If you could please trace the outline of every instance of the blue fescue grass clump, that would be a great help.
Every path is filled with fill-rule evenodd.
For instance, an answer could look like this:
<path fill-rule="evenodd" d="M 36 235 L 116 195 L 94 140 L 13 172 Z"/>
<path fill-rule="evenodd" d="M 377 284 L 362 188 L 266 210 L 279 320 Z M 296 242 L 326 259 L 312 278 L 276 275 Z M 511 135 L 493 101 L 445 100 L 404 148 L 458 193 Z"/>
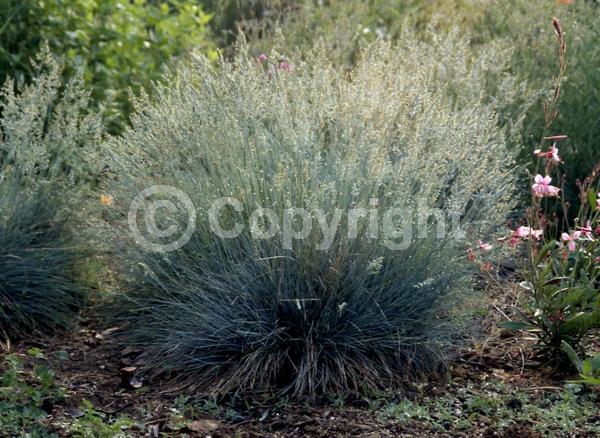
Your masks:
<path fill-rule="evenodd" d="M 61 194 L 41 188 L 29 193 L 13 180 L 5 180 L 0 185 L 0 330 L 3 335 L 11 337 L 27 334 L 46 334 L 69 327 L 72 322 L 82 298 L 80 288 L 72 281 L 74 268 L 80 254 L 75 249 L 65 217 L 61 217 L 58 198 Z"/>
<path fill-rule="evenodd" d="M 438 372 L 443 366 L 442 347 L 447 348 L 458 340 L 458 324 L 451 326 L 441 313 L 453 305 L 448 300 L 455 295 L 458 285 L 469 288 L 464 267 L 452 267 L 447 258 L 452 252 L 426 241 L 416 244 L 411 257 L 388 257 L 377 267 L 366 265 L 367 252 L 345 253 L 360 250 L 356 246 L 300 258 L 274 248 L 258 247 L 250 239 L 237 243 L 205 242 L 194 239 L 175 255 L 167 258 L 149 254 L 143 259 L 144 267 L 153 273 L 147 277 L 139 278 L 124 318 L 130 323 L 126 333 L 130 341 L 158 354 L 157 364 L 187 380 L 191 379 L 211 391 L 224 393 L 256 388 L 278 388 L 299 394 L 359 392 Z M 444 265 L 444 273 L 431 272 Z M 266 254 L 280 254 L 273 258 L 265 259 Z"/>
<path fill-rule="evenodd" d="M 41 52 L 33 64 L 36 75 L 30 86 L 7 80 L 0 93 L 0 334 L 10 337 L 33 333 L 48 334 L 71 325 L 82 299 L 82 288 L 77 284 L 75 268 L 91 252 L 82 250 L 78 240 L 81 205 L 98 177 L 98 161 L 94 155 L 103 133 L 100 117 L 89 110 L 89 93 L 83 89 L 81 73 L 64 84 L 61 64 L 46 51 Z"/>
<path fill-rule="evenodd" d="M 168 371 L 205 391 L 223 394 L 248 389 L 266 389 L 295 395 L 362 392 L 437 372 L 450 349 L 463 337 L 459 310 L 472 291 L 465 242 L 450 237 L 450 217 L 457 218 L 468 235 L 483 238 L 503 222 L 510 209 L 514 180 L 509 170 L 513 162 L 494 105 L 487 97 L 487 78 L 494 73 L 511 79 L 502 69 L 503 54 L 490 47 L 483 57 L 474 56 L 464 41 L 441 41 L 430 46 L 409 36 L 400 49 L 379 41 L 365 50 L 356 68 L 346 76 L 329 59 L 326 50 L 306 54 L 304 62 L 288 60 L 274 52 L 257 60 L 242 49 L 235 59 L 214 65 L 200 57 L 155 91 L 156 102 L 142 97 L 131 129 L 107 144 L 111 174 L 105 190 L 114 197 L 115 218 L 131 218 L 129 206 L 144 188 L 167 184 L 185 192 L 195 206 L 197 222 L 189 243 L 172 252 L 152 252 L 131 236 L 131 222 L 113 220 L 113 249 L 122 262 L 126 291 L 118 305 L 125 341 L 148 350 L 155 371 Z M 415 213 L 420 209 L 435 208 L 447 216 L 446 238 L 437 237 L 438 223 L 429 217 L 419 236 L 395 239 L 410 244 L 397 251 L 385 244 L 383 236 L 370 236 L 371 221 L 359 220 L 354 238 L 348 215 L 352 209 L 369 208 L 379 205 L 378 216 L 392 207 Z M 329 225 L 339 210 L 344 218 L 327 246 L 317 225 L 301 239 L 286 240 L 281 232 L 268 239 L 258 239 L 250 224 L 258 207 L 272 209 L 274 220 L 281 225 L 289 207 L 321 210 Z M 188 220 L 181 203 L 159 187 L 155 201 L 165 196 L 175 204 L 155 209 L 157 229 L 185 229 Z M 222 238 L 214 234 L 208 214 L 215 200 L 226 197 L 237 199 L 237 207 L 220 209 L 219 222 L 228 230 L 236 223 L 245 226 L 236 238 Z M 144 215 L 153 209 L 141 208 L 134 222 L 145 240 L 164 245 L 165 236 L 153 242 Z M 391 227 L 401 235 L 414 225 L 414 218 Z"/>

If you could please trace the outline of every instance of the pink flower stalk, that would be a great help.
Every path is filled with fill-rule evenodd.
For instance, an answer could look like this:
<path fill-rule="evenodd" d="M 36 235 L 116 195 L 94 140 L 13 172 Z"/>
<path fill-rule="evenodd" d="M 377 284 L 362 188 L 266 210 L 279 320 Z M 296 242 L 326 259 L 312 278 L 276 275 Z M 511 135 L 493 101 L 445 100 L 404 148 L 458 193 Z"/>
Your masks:
<path fill-rule="evenodd" d="M 563 242 L 567 243 L 567 246 L 570 252 L 574 252 L 576 249 L 576 240 L 581 236 L 581 232 L 579 231 L 573 231 L 571 235 L 564 233 L 562 234 L 562 238 Z"/>
<path fill-rule="evenodd" d="M 597 207 L 596 206 L 597 210 L 600 210 L 600 193 L 598 193 L 597 196 L 597 201 L 596 199 Z"/>
<path fill-rule="evenodd" d="M 543 230 L 539 229 L 541 230 L 531 230 L 531 236 L 536 240 L 540 240 L 543 234 Z"/>
<path fill-rule="evenodd" d="M 559 195 L 560 189 L 554 186 L 550 185 L 552 178 L 549 176 L 542 177 L 539 173 L 535 178 L 535 184 L 532 185 L 533 194 L 537 197 L 543 197 L 547 196 L 551 197 Z"/>
<path fill-rule="evenodd" d="M 478 245 L 479 249 L 486 251 L 490 251 L 493 247 L 491 244 L 483 242 L 482 240 L 478 240 Z"/>
<path fill-rule="evenodd" d="M 293 68 L 291 64 L 284 60 L 280 61 L 278 66 L 280 70 L 283 70 L 287 72 L 291 72 Z"/>
<path fill-rule="evenodd" d="M 535 149 L 534 153 L 536 156 L 545 158 L 549 161 L 556 163 L 562 162 L 561 161 L 560 157 L 558 154 L 559 150 L 554 143 L 549 150 L 545 152 L 543 152 L 539 149 Z"/>
<path fill-rule="evenodd" d="M 258 57 L 257 59 L 259 63 L 263 63 L 267 61 L 267 55 L 263 53 L 261 53 Z"/>
<path fill-rule="evenodd" d="M 554 144 L 550 149 L 548 152 L 549 152 L 550 156 L 554 162 L 558 162 L 557 163 L 561 161 L 560 157 L 558 154 L 558 149 Z"/>
<path fill-rule="evenodd" d="M 566 140 L 569 137 L 566 135 L 556 135 L 554 136 L 544 137 L 545 140 L 558 141 Z"/>

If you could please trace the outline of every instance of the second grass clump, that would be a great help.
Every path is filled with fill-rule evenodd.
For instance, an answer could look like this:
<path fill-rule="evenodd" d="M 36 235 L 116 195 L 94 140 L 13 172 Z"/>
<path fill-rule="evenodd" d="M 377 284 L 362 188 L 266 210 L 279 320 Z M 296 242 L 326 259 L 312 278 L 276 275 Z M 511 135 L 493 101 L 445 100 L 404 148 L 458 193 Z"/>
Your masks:
<path fill-rule="evenodd" d="M 76 270 L 92 252 L 81 245 L 77 219 L 81 209 L 76 207 L 99 176 L 95 155 L 104 132 L 98 115 L 89 112 L 89 94 L 83 89 L 81 73 L 64 84 L 62 80 L 62 63 L 51 56 L 47 50 L 40 53 L 33 64 L 35 76 L 32 84 L 26 85 L 9 80 L 2 87 L 0 94 L 0 337 L 12 339 L 25 335 L 47 335 L 72 326 L 88 291 L 77 280 Z"/>

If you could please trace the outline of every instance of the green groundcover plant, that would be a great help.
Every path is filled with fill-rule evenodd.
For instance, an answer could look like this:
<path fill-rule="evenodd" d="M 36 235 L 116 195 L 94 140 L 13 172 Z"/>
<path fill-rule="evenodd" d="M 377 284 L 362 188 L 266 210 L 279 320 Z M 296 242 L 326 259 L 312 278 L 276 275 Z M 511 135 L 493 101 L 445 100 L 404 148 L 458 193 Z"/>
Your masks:
<path fill-rule="evenodd" d="M 82 77 L 77 76 L 63 86 L 61 81 L 62 68 L 47 52 L 42 52 L 34 66 L 36 77 L 31 85 L 18 87 L 10 80 L 4 84 L 1 97 L 0 140 L 0 329 L 2 335 L 11 336 L 34 332 L 45 334 L 70 325 L 82 299 L 82 288 L 73 280 L 75 267 L 81 260 L 84 254 L 77 244 L 74 218 L 77 202 L 98 176 L 98 160 L 92 157 L 102 137 L 102 127 L 99 117 L 88 113 L 89 96 L 81 87 Z"/>
<path fill-rule="evenodd" d="M 568 357 L 574 367 L 575 367 L 579 374 L 579 380 L 575 381 L 577 383 L 582 383 L 590 385 L 600 385 L 600 354 L 596 354 L 589 358 L 580 358 L 577 353 L 566 341 L 562 341 L 562 349 Z"/>
<path fill-rule="evenodd" d="M 114 200 L 112 239 L 115 254 L 121 257 L 127 295 L 116 302 L 126 341 L 149 350 L 154 370 L 166 370 L 208 392 L 219 393 L 261 388 L 299 394 L 360 392 L 440 370 L 445 354 L 462 338 L 460 304 L 470 296 L 470 270 L 463 243 L 453 234 L 452 217 L 470 235 L 493 233 L 513 207 L 514 179 L 509 169 L 514 165 L 495 109 L 519 89 L 504 69 L 508 54 L 492 44 L 476 58 L 465 41 L 452 34 L 424 43 L 408 33 L 400 49 L 380 41 L 364 50 L 355 69 L 345 76 L 321 49 L 305 55 L 306 62 L 273 52 L 254 58 L 243 48 L 231 62 L 222 61 L 216 66 L 201 56 L 153 92 L 157 100 L 142 98 L 132 119 L 133 127 L 106 144 L 111 172 L 104 189 Z M 197 221 L 187 244 L 171 251 L 147 250 L 172 242 L 169 230 L 183 232 L 193 215 Z M 353 228 L 349 219 L 352 209 L 377 207 L 374 219 L 358 221 Z M 484 97 L 491 77 L 505 77 L 506 83 L 492 101 Z M 385 223 L 385 211 L 394 208 L 409 212 L 407 220 Z M 338 225 L 333 236 L 316 225 L 307 231 L 306 222 Z M 215 223 L 226 230 L 242 227 L 233 239 L 215 233 Z M 372 231 L 374 224 L 397 233 L 393 238 Z M 138 203 L 142 189 L 154 188 L 145 205 Z M 310 210 L 308 215 L 289 215 L 290 208 Z M 289 231 L 268 235 L 274 224 Z M 214 200 L 229 198 L 216 213 Z M 420 221 L 420 234 L 406 235 Z M 269 215 L 255 213 L 260 208 L 270 209 Z M 172 197 L 174 188 L 186 194 Z M 427 214 L 434 207 L 440 215 Z"/>
<path fill-rule="evenodd" d="M 26 365 L 21 357 L 14 354 L 6 354 L 0 364 L 0 409 L 2 413 L 0 420 L 0 433 L 4 436 L 12 436 L 53 437 L 58 436 L 48 430 L 47 425 L 48 412 L 54 404 L 65 399 L 66 394 L 64 389 L 57 384 L 54 372 L 48 368 L 44 362 L 45 357 L 39 349 L 32 348 L 27 351 L 29 358 L 28 362 L 33 361 L 32 365 Z"/>

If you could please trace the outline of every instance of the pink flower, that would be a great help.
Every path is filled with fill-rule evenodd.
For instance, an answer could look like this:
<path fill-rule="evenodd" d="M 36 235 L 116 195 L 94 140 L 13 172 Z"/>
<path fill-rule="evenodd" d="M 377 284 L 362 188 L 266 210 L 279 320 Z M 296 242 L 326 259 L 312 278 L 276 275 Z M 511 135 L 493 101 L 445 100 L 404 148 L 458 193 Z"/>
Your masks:
<path fill-rule="evenodd" d="M 571 235 L 564 233 L 562 234 L 562 238 L 563 242 L 568 242 L 567 246 L 570 252 L 574 252 L 576 249 L 576 243 L 575 241 L 581 236 L 581 232 L 579 231 L 573 231 Z"/>
<path fill-rule="evenodd" d="M 291 64 L 284 60 L 281 60 L 278 65 L 279 69 L 287 72 L 291 72 L 293 68 Z"/>
<path fill-rule="evenodd" d="M 543 234 L 543 230 L 536 230 L 529 227 L 524 226 L 520 226 L 515 232 L 517 236 L 522 238 L 526 238 L 530 236 L 535 238 L 537 241 Z"/>
<path fill-rule="evenodd" d="M 597 194 L 597 199 L 596 201 L 597 205 L 597 209 L 600 210 L 600 193 Z"/>
<path fill-rule="evenodd" d="M 482 240 L 478 240 L 478 245 L 479 249 L 486 251 L 490 251 L 493 247 L 491 244 L 483 242 Z"/>
<path fill-rule="evenodd" d="M 535 178 L 535 184 L 532 185 L 532 189 L 535 196 L 540 197 L 550 196 L 550 197 L 554 196 L 558 196 L 560 189 L 551 185 L 552 178 L 549 176 L 542 177 L 539 173 Z"/>
<path fill-rule="evenodd" d="M 594 241 L 593 234 L 592 236 L 593 231 L 591 227 L 591 223 L 588 219 L 584 227 L 577 227 L 577 229 L 581 232 L 581 236 L 582 235 L 591 241 Z"/>
<path fill-rule="evenodd" d="M 557 163 L 561 162 L 561 160 L 558 154 L 558 149 L 554 144 L 548 151 L 544 152 L 543 153 L 540 149 L 536 149 L 534 152 L 535 155 L 548 159 L 550 161 Z"/>
<path fill-rule="evenodd" d="M 519 243 L 520 239 L 526 240 L 530 237 L 534 238 L 535 240 L 539 240 L 543 234 L 543 229 L 536 230 L 529 227 L 523 226 L 519 226 L 513 233 L 509 241 L 510 246 L 515 246 Z"/>
<path fill-rule="evenodd" d="M 493 265 L 489 262 L 485 262 L 480 266 L 480 270 L 483 272 L 487 272 L 492 270 L 493 269 Z"/>
<path fill-rule="evenodd" d="M 259 63 L 265 63 L 263 62 L 267 61 L 267 55 L 263 53 L 261 53 L 258 57 L 257 59 Z"/>
<path fill-rule="evenodd" d="M 546 153 L 546 157 L 556 163 L 560 162 L 561 160 L 558 154 L 558 149 L 554 144 Z"/>
<path fill-rule="evenodd" d="M 529 236 L 530 231 L 530 227 L 520 226 L 515 230 L 514 235 L 521 238 Z"/>
<path fill-rule="evenodd" d="M 513 234 L 509 240 L 508 243 L 510 246 L 515 247 L 520 243 L 520 240 L 517 236 L 516 238 Z"/>
<path fill-rule="evenodd" d="M 473 262 L 476 261 L 476 257 L 471 248 L 468 248 L 467 251 L 467 256 L 468 260 Z"/>

